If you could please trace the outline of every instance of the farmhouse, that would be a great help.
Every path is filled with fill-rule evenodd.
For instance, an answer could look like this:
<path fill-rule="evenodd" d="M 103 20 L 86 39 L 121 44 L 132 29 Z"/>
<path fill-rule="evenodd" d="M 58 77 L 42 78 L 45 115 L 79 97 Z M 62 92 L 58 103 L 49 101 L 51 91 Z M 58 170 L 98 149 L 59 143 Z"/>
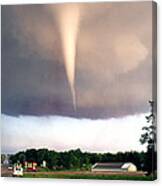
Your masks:
<path fill-rule="evenodd" d="M 136 172 L 137 170 L 137 168 L 133 163 L 129 162 L 117 162 L 113 163 L 96 163 L 92 166 L 91 171 L 94 172 L 109 171 L 114 172 L 112 171 L 117 172 L 115 171 L 120 172 L 120 171 L 127 172 Z"/>
<path fill-rule="evenodd" d="M 36 171 L 37 169 L 37 163 L 35 162 L 27 162 L 27 160 L 24 164 L 26 165 L 24 166 L 27 171 Z"/>

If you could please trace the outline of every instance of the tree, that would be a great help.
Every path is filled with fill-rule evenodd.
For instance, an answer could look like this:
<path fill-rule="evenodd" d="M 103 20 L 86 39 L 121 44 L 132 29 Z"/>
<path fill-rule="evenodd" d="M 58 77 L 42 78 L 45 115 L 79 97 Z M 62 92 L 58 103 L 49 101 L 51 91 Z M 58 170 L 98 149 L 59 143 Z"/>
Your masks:
<path fill-rule="evenodd" d="M 157 165 L 157 161 L 156 144 L 156 125 L 155 127 L 156 119 L 154 109 L 155 109 L 155 105 L 153 101 L 149 101 L 150 107 L 150 113 L 147 117 L 146 115 L 146 120 L 149 125 L 142 128 L 142 129 L 144 132 L 141 136 L 140 140 L 141 144 L 147 144 L 147 150 L 144 165 L 144 169 L 148 172 L 149 176 L 151 173 L 153 176 L 157 176 L 154 174 L 156 173 Z"/>
<path fill-rule="evenodd" d="M 4 160 L 5 162 L 6 156 L 5 154 L 1 154 L 1 164 L 3 164 Z"/>
<path fill-rule="evenodd" d="M 26 158 L 25 154 L 26 153 L 22 152 L 18 155 L 18 158 L 19 162 L 23 164 L 25 162 Z"/>
<path fill-rule="evenodd" d="M 32 161 L 37 162 L 37 150 L 35 149 L 28 149 L 28 151 L 27 149 L 25 153 L 26 157 L 26 160 L 30 162 L 31 161 L 32 162 L 34 162 Z"/>
<path fill-rule="evenodd" d="M 46 162 L 48 159 L 48 149 L 40 149 L 38 150 L 37 151 L 37 161 L 38 165 L 41 165 L 44 159 Z"/>

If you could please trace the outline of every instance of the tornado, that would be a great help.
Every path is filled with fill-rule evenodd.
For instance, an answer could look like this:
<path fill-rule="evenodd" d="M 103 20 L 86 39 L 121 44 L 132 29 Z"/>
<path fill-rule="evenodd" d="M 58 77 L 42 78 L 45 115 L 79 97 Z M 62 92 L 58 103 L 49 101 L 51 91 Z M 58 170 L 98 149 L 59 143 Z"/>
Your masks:
<path fill-rule="evenodd" d="M 74 111 L 76 111 L 76 100 L 75 81 L 75 73 L 76 53 L 76 48 L 78 32 L 79 28 L 80 14 L 79 8 L 77 5 L 71 4 L 67 4 L 65 5 L 60 7 L 57 16 L 58 14 L 58 22 L 60 31 L 62 46 L 64 60 L 67 77 L 69 84 L 71 92 L 73 104 Z"/>

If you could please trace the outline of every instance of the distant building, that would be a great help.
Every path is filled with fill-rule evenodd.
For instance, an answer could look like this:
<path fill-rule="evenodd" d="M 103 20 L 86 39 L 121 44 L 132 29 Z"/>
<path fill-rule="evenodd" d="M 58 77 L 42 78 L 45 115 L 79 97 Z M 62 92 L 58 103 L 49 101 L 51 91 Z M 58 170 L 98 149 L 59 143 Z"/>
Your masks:
<path fill-rule="evenodd" d="M 10 161 L 9 163 L 9 157 L 11 157 L 7 154 L 2 154 L 1 157 L 1 161 L 3 165 L 9 165 Z"/>
<path fill-rule="evenodd" d="M 105 172 L 107 171 L 114 172 L 112 171 L 117 172 L 123 171 L 126 172 L 135 172 L 137 171 L 137 167 L 132 163 L 130 162 L 122 163 L 124 162 L 119 162 L 113 163 L 113 162 L 111 163 L 96 163 L 92 166 L 91 171 L 94 172 L 100 172 L 104 171 L 102 172 L 106 171 Z"/>
<path fill-rule="evenodd" d="M 44 159 L 41 165 L 41 167 L 46 168 L 46 164 L 47 164 L 45 160 Z"/>
<path fill-rule="evenodd" d="M 27 160 L 24 164 L 25 169 L 28 171 L 36 171 L 37 169 L 37 163 L 35 162 L 27 162 Z"/>
<path fill-rule="evenodd" d="M 5 165 L 9 165 L 9 160 L 6 158 L 3 163 Z"/>

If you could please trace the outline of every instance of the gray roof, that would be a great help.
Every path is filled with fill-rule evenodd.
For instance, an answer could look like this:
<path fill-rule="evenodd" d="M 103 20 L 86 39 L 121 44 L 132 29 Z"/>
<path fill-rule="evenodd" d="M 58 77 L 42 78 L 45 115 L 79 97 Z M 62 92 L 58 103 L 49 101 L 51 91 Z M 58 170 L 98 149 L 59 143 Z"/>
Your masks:
<path fill-rule="evenodd" d="M 111 162 L 113 163 L 97 163 L 92 166 L 92 168 L 100 168 L 100 169 L 104 168 L 111 169 L 121 169 L 121 168 L 124 163 L 125 162 L 113 162 L 115 163 Z"/>

